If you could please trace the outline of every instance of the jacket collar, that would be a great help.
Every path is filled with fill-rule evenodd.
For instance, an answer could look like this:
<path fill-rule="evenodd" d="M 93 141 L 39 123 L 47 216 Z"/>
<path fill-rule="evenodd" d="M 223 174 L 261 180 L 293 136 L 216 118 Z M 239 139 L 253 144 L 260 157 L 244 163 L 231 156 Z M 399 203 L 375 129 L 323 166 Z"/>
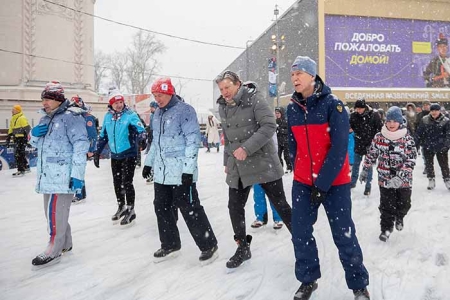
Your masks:
<path fill-rule="evenodd" d="M 294 92 L 291 98 L 291 101 L 299 105 L 304 109 L 308 107 L 314 106 L 319 99 L 330 94 L 331 94 L 331 90 L 328 86 L 324 84 L 323 80 L 321 79 L 319 75 L 316 75 L 315 82 L 314 90 L 312 95 L 306 98 L 305 99 L 301 93 Z"/>
<path fill-rule="evenodd" d="M 251 97 L 257 92 L 257 88 L 256 83 L 249 81 L 247 82 L 241 83 L 241 86 L 236 94 L 233 98 L 234 103 L 238 106 L 242 105 L 243 106 L 252 106 Z M 223 96 L 220 96 L 216 102 L 220 105 L 227 105 L 227 103 Z"/>
<path fill-rule="evenodd" d="M 179 102 L 180 102 L 180 101 L 176 95 L 174 94 L 167 105 L 165 107 L 161 108 L 158 108 L 163 111 L 164 111 L 164 112 L 168 110 L 174 106 Z"/>

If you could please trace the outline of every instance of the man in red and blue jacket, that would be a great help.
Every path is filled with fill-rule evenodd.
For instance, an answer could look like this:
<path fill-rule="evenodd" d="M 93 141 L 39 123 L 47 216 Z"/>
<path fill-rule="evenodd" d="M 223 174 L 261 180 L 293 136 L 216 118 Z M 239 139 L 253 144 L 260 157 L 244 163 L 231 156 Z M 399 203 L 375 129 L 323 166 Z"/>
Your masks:
<path fill-rule="evenodd" d="M 291 80 L 294 86 L 295 90 L 287 110 L 290 154 L 294 171 L 294 178 L 292 190 L 292 231 L 296 262 L 295 271 L 297 279 L 303 283 L 295 294 L 294 300 L 305 300 L 310 299 L 312 292 L 318 287 L 316 280 L 321 277 L 317 246 L 313 234 L 313 226 L 316 222 L 319 205 L 324 205 L 331 228 L 334 241 L 339 250 L 340 259 L 343 266 L 348 287 L 353 290 L 356 299 L 370 299 L 366 288 L 369 283 L 369 275 L 363 264 L 363 255 L 356 236 L 355 227 L 351 215 L 350 172 L 347 152 L 349 125 L 349 118 L 343 104 L 331 91 L 316 74 L 316 63 L 310 57 L 298 56 L 291 67 Z"/>

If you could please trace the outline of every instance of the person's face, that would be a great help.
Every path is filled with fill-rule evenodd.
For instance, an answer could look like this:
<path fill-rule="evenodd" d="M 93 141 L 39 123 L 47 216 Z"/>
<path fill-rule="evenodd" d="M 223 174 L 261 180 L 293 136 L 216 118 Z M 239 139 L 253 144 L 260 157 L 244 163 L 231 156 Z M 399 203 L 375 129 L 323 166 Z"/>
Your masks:
<path fill-rule="evenodd" d="M 422 108 L 420 107 L 416 107 L 416 113 L 420 113 L 422 110 Z"/>
<path fill-rule="evenodd" d="M 437 49 L 439 54 L 441 57 L 445 57 L 447 55 L 448 49 L 448 45 L 440 44 L 441 45 L 437 45 Z"/>
<path fill-rule="evenodd" d="M 12 115 L 18 114 L 20 112 L 14 108 L 12 108 Z"/>
<path fill-rule="evenodd" d="M 83 105 L 84 104 L 80 101 L 76 102 L 75 102 L 78 107 L 82 107 Z"/>
<path fill-rule="evenodd" d="M 281 113 L 279 111 L 275 111 L 275 115 L 277 119 L 281 118 Z"/>
<path fill-rule="evenodd" d="M 315 81 L 315 77 L 305 72 L 301 71 L 293 71 L 295 72 L 291 72 L 291 81 L 293 85 L 296 92 L 301 94 L 305 97 L 312 95 L 314 88 Z"/>
<path fill-rule="evenodd" d="M 439 110 L 432 110 L 431 112 L 430 110 L 430 114 L 435 120 L 438 116 L 439 118 L 440 112 Z"/>
<path fill-rule="evenodd" d="M 62 102 L 51 99 L 47 99 L 46 98 L 42 99 L 42 104 L 46 113 L 50 113 L 51 112 L 61 105 Z"/>
<path fill-rule="evenodd" d="M 161 93 L 153 93 L 155 100 L 160 108 L 162 108 L 166 106 L 170 101 L 172 97 L 172 95 L 169 95 Z"/>
<path fill-rule="evenodd" d="M 386 126 L 389 131 L 394 131 L 398 130 L 398 129 L 400 125 L 399 123 L 392 120 L 388 121 L 386 121 Z"/>
<path fill-rule="evenodd" d="M 430 105 L 428 104 L 423 104 L 423 110 L 428 111 L 430 110 Z"/>
<path fill-rule="evenodd" d="M 359 114 L 363 114 L 365 112 L 365 108 L 355 108 L 355 111 Z"/>
<path fill-rule="evenodd" d="M 232 100 L 233 98 L 237 93 L 240 87 L 240 83 L 234 83 L 228 78 L 226 78 L 221 81 L 218 84 L 222 97 L 228 102 Z"/>
<path fill-rule="evenodd" d="M 124 108 L 124 101 L 120 100 L 116 101 L 112 104 L 112 106 L 113 110 L 117 112 L 121 112 Z"/>

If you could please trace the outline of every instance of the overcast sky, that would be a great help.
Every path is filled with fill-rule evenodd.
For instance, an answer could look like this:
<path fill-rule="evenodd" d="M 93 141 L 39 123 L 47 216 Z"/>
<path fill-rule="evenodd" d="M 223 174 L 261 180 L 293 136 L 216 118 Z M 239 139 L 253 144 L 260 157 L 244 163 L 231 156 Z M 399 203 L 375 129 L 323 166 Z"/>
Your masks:
<path fill-rule="evenodd" d="M 245 48 L 246 42 L 257 38 L 272 24 L 274 17 L 273 13 L 276 3 L 279 7 L 281 16 L 296 0 L 229 0 L 225 1 L 209 0 L 197 0 L 193 1 L 175 0 L 154 1 L 142 0 L 98 0 L 95 5 L 95 14 L 102 17 L 113 19 L 117 21 L 172 35 L 214 43 L 231 45 Z M 230 64 L 244 50 L 203 45 L 162 36 L 155 35 L 167 48 L 164 54 L 159 57 L 161 67 L 159 73 L 167 75 L 207 79 L 211 81 L 181 80 L 183 87 L 181 93 L 184 98 L 196 108 L 212 108 L 212 82 L 213 78 Z M 111 53 L 115 51 L 123 51 L 129 46 L 132 35 L 138 30 L 100 20 L 95 18 L 95 48 L 107 53 Z M 180 79 L 174 79 L 175 84 Z"/>

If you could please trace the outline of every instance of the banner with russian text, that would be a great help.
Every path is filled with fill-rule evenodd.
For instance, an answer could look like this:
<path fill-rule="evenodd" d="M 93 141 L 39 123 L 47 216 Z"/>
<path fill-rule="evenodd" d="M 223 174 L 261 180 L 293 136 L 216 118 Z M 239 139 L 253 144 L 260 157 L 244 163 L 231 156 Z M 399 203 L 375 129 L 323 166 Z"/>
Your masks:
<path fill-rule="evenodd" d="M 450 62 L 448 48 L 445 55 L 438 55 L 438 47 L 436 43 L 439 37 L 450 38 L 450 22 L 444 22 L 398 19 L 326 15 L 325 19 L 326 81 L 332 87 L 361 87 L 384 88 L 424 88 L 429 87 L 450 88 Z"/>

